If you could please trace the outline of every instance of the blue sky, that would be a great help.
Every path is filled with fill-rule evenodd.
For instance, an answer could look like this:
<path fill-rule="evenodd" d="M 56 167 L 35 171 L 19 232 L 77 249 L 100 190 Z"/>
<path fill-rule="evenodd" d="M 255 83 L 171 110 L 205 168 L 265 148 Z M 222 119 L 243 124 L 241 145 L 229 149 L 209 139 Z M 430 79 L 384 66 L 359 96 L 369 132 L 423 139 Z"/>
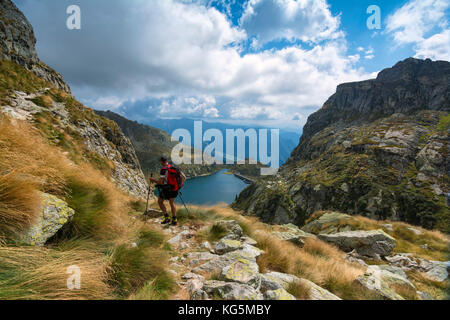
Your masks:
<path fill-rule="evenodd" d="M 64 75 L 78 99 L 92 108 L 113 110 L 132 119 L 144 122 L 149 119 L 182 117 L 235 123 L 265 125 L 290 129 L 300 128 L 306 121 L 308 115 L 320 108 L 340 83 L 374 78 L 379 71 L 409 57 L 450 60 L 449 0 L 234 0 L 38 0 L 14 0 L 34 26 L 38 42 L 37 49 L 42 60 Z M 68 30 L 64 24 L 67 18 L 66 9 L 71 3 L 81 6 L 82 30 Z M 366 22 L 370 15 L 366 11 L 370 5 L 377 5 L 381 11 L 381 30 L 368 30 Z"/>

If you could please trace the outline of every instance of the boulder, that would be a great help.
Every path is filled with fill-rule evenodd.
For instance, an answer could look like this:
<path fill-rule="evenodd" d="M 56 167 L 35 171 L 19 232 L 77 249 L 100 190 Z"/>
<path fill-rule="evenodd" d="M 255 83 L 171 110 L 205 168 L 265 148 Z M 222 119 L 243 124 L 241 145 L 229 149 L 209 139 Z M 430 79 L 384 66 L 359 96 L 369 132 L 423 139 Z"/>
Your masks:
<path fill-rule="evenodd" d="M 20 242 L 34 246 L 42 246 L 64 226 L 74 216 L 75 212 L 74 210 L 70 208 L 66 202 L 52 195 L 43 193 L 41 196 L 42 198 L 42 213 L 30 228 L 20 235 Z"/>
<path fill-rule="evenodd" d="M 416 290 L 415 286 L 409 281 L 406 274 L 401 268 L 384 265 L 374 265 L 369 267 L 364 275 L 356 279 L 357 283 L 358 283 L 368 290 L 385 299 L 392 300 L 404 300 L 404 298 L 394 291 L 394 286 L 400 286 L 409 288 L 412 290 Z"/>
<path fill-rule="evenodd" d="M 372 231 L 350 231 L 333 234 L 319 234 L 318 238 L 324 241 L 335 245 L 345 252 L 350 252 L 354 250 L 360 255 L 369 257 L 386 256 L 390 254 L 396 245 L 396 240 L 382 230 L 374 230 Z"/>
<path fill-rule="evenodd" d="M 302 285 L 309 289 L 309 300 L 341 300 L 340 298 L 325 289 L 306 279 L 299 278 L 294 275 L 287 274 L 276 272 L 272 272 L 261 275 L 261 291 L 273 291 L 277 290 L 282 289 L 286 290 L 291 283 L 297 282 Z"/>
<path fill-rule="evenodd" d="M 211 297 L 217 297 L 221 299 L 228 300 L 263 300 L 263 296 L 254 288 L 248 285 L 231 282 L 227 282 L 211 280 L 204 283 L 203 290 Z"/>
<path fill-rule="evenodd" d="M 189 293 L 191 301 L 192 300 L 203 300 L 207 299 L 207 295 L 205 291 L 202 290 L 203 286 L 203 281 L 200 279 L 192 279 L 187 282 L 187 289 Z"/>
<path fill-rule="evenodd" d="M 279 289 L 271 291 L 266 291 L 264 294 L 264 299 L 267 300 L 296 300 L 296 298 L 285 290 L 283 289 Z"/>
<path fill-rule="evenodd" d="M 228 239 L 222 239 L 215 245 L 214 250 L 214 252 L 221 255 L 230 252 L 237 250 L 242 249 L 243 245 L 240 241 Z"/>
<path fill-rule="evenodd" d="M 431 261 L 424 259 L 415 257 L 409 253 L 402 253 L 391 256 L 385 258 L 390 264 L 401 268 L 404 270 L 416 270 L 424 273 L 426 277 L 434 281 L 443 282 L 448 278 L 448 269 L 450 266 L 450 261 L 445 262 L 437 261 Z"/>
<path fill-rule="evenodd" d="M 296 277 L 297 276 L 276 272 L 269 272 L 271 273 L 261 274 L 261 290 L 264 291 L 273 291 L 279 289 L 287 289 L 291 283 L 293 283 L 296 281 L 300 281 L 300 278 Z"/>
<path fill-rule="evenodd" d="M 301 228 L 302 230 L 308 233 L 319 234 L 319 233 L 324 234 L 335 233 L 343 230 L 339 229 L 339 224 L 344 220 L 348 220 L 353 218 L 346 214 L 341 213 L 337 212 L 329 212 L 322 215 L 317 219 L 310 222 Z"/>
<path fill-rule="evenodd" d="M 223 268 L 221 274 L 219 275 L 219 279 L 224 281 L 231 282 L 235 282 L 249 285 L 257 289 L 259 289 L 261 281 L 259 274 L 259 265 L 254 261 L 242 258 L 235 261 L 229 265 Z"/>
<path fill-rule="evenodd" d="M 230 265 L 234 262 L 240 259 L 246 259 L 256 263 L 256 258 L 265 252 L 257 248 L 250 245 L 244 244 L 242 249 L 231 252 L 225 254 L 220 256 L 216 256 L 212 259 L 205 263 L 193 269 L 192 272 L 197 273 L 208 273 L 221 272 L 223 268 L 224 268 Z"/>
<path fill-rule="evenodd" d="M 167 241 L 170 245 L 173 245 L 178 246 L 186 239 L 192 236 L 191 232 L 187 230 L 186 230 L 179 233 L 174 237 Z"/>
<path fill-rule="evenodd" d="M 431 266 L 430 267 L 430 268 L 425 274 L 426 277 L 434 281 L 441 282 L 445 281 L 448 277 L 448 270 L 450 267 L 450 261 L 444 262 L 434 261 L 430 261 Z"/>
<path fill-rule="evenodd" d="M 281 226 L 282 230 L 286 230 L 284 231 L 279 231 L 273 232 L 273 235 L 282 240 L 289 241 L 297 245 L 302 246 L 304 245 L 306 239 L 309 238 L 316 238 L 316 236 L 310 233 L 308 233 L 300 229 L 296 226 L 292 224 L 289 224 Z"/>
<path fill-rule="evenodd" d="M 245 244 L 252 245 L 250 246 L 255 246 L 257 245 L 257 241 L 247 236 L 242 236 L 244 237 L 241 237 L 240 241 Z"/>
<path fill-rule="evenodd" d="M 238 239 L 243 235 L 243 231 L 238 222 L 234 220 L 222 220 L 214 223 L 214 226 L 221 228 L 233 234 L 237 237 L 239 237 Z"/>

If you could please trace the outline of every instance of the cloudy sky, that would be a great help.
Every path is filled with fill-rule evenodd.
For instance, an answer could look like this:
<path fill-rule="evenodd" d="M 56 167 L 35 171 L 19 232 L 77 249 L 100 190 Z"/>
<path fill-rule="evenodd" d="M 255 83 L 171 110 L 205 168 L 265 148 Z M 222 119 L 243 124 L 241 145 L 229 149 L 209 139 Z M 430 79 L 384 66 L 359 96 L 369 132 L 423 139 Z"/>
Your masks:
<path fill-rule="evenodd" d="M 250 124 L 256 123 L 284 128 L 299 128 L 305 123 L 307 116 L 318 109 L 335 90 L 339 83 L 372 78 L 381 70 L 411 56 L 436 60 L 450 60 L 450 1 L 444 0 L 193 0 L 13 0 L 33 24 L 38 42 L 37 47 L 41 59 L 63 75 L 78 99 L 92 108 L 116 111 L 132 119 L 143 121 L 152 118 L 173 118 L 180 117 Z M 68 30 L 66 8 L 73 3 L 81 8 L 81 30 Z M 367 7 L 377 4 L 381 10 L 381 29 L 369 30 Z"/>

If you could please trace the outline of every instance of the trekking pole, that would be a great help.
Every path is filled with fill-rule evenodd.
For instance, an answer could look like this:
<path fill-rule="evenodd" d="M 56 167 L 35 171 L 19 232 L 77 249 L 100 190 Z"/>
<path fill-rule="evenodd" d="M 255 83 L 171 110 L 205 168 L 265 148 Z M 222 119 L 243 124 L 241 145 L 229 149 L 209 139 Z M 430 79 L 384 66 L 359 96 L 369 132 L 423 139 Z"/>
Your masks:
<path fill-rule="evenodd" d="M 146 215 L 148 211 L 149 200 L 151 189 L 149 184 L 148 192 L 147 196 L 146 207 L 144 215 Z M 151 177 L 153 177 L 153 173 L 151 173 Z"/>
<path fill-rule="evenodd" d="M 190 214 L 190 213 L 185 203 L 183 197 L 182 199 L 182 194 L 180 190 L 179 195 L 179 196 L 189 216 Z"/>

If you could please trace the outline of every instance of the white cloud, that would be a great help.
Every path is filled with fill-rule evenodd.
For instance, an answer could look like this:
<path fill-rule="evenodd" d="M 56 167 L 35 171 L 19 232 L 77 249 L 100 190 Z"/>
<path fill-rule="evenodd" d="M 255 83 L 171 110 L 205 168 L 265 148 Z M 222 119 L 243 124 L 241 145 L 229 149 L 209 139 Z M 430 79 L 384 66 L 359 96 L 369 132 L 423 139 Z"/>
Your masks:
<path fill-rule="evenodd" d="M 348 56 L 346 43 L 339 29 L 339 18 L 332 16 L 325 1 L 296 1 L 278 0 L 274 2 L 281 17 L 288 17 L 288 22 L 273 26 L 283 33 L 286 28 L 291 28 L 291 35 L 307 41 L 321 41 L 307 50 L 295 45 L 280 50 L 276 49 L 242 55 L 242 43 L 248 41 L 250 35 L 248 30 L 233 26 L 226 15 L 211 7 L 206 7 L 197 1 L 153 0 L 130 0 L 126 2 L 119 1 L 112 4 L 108 1 L 95 3 L 89 0 L 78 0 L 86 15 L 80 36 L 54 27 L 52 20 L 61 2 L 50 0 L 39 3 L 43 8 L 34 19 L 45 22 L 38 33 L 48 38 L 38 38 L 44 53 L 40 57 L 61 72 L 70 82 L 76 96 L 94 108 L 108 109 L 115 108 L 123 102 L 131 109 L 133 103 L 126 102 L 140 101 L 139 110 L 124 110 L 143 117 L 173 117 L 182 116 L 227 119 L 251 119 L 274 120 L 282 124 L 291 120 L 297 113 L 302 122 L 312 112 L 323 104 L 340 83 L 360 80 L 372 77 L 354 66 L 360 55 Z M 276 34 L 269 30 L 261 30 L 259 42 Z M 251 1 L 247 10 L 251 7 L 256 12 L 261 1 Z M 37 1 L 24 0 L 30 7 L 30 15 Z M 302 21 L 310 25 L 305 30 L 301 24 Z M 249 21 L 257 18 L 248 16 Z M 100 25 L 109 28 L 96 28 Z"/>
<path fill-rule="evenodd" d="M 291 0 L 249 0 L 244 13 L 240 20 L 240 25 L 247 31 L 249 35 L 256 35 L 262 44 L 278 39 L 301 40 L 307 42 L 317 42 L 330 39 L 336 39 L 343 36 L 343 33 L 339 30 L 340 18 L 332 15 L 326 0 L 305 0 L 301 1 Z"/>
<path fill-rule="evenodd" d="M 450 7 L 450 2 L 447 0 L 412 0 L 388 17 L 386 32 L 392 35 L 394 40 L 397 45 L 414 44 L 416 53 L 416 57 L 436 59 L 450 60 L 449 36 L 448 15 L 448 11 Z"/>

